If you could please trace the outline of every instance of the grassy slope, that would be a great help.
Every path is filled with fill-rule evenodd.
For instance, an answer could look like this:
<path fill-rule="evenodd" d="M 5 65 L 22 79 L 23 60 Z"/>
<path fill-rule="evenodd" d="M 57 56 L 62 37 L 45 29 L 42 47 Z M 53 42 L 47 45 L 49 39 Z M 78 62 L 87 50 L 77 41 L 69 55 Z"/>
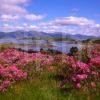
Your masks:
<path fill-rule="evenodd" d="M 0 93 L 0 100 L 100 100 L 100 96 L 98 92 L 98 94 L 94 92 L 92 93 L 93 92 L 89 93 L 83 93 L 80 91 L 73 90 L 68 92 L 64 92 L 62 91 L 58 88 L 57 88 L 59 85 L 58 81 L 54 80 L 55 79 L 50 78 L 48 73 L 44 73 L 40 76 L 42 77 L 36 78 L 33 80 L 27 80 L 19 82 L 11 87 L 6 93 Z"/>

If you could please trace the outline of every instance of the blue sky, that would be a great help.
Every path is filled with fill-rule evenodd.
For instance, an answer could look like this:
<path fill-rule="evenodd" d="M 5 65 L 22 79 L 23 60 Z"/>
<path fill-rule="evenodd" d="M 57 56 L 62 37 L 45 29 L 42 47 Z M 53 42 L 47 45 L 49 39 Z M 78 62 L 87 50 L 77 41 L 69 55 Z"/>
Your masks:
<path fill-rule="evenodd" d="M 47 32 L 53 33 L 56 32 L 60 32 L 73 34 L 77 34 L 94 35 L 100 35 L 100 0 L 9 0 L 9 3 L 8 0 L 0 0 L 0 31 L 8 31 L 23 30 L 27 30 L 27 31 L 31 30 Z"/>
<path fill-rule="evenodd" d="M 43 13 L 47 13 L 48 15 L 47 20 L 52 19 L 56 17 L 67 16 L 71 16 L 84 17 L 96 20 L 99 24 L 100 22 L 100 0 L 31 0 L 33 1 L 32 5 L 34 6 L 30 6 L 29 9 L 32 9 L 30 10 L 37 14 Z"/>

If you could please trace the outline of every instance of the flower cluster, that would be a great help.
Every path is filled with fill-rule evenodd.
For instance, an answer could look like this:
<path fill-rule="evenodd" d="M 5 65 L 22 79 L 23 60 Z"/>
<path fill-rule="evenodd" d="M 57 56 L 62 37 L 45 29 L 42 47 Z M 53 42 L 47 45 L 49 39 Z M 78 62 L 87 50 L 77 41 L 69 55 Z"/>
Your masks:
<path fill-rule="evenodd" d="M 100 56 L 99 56 L 97 57 L 96 57 L 90 60 L 92 61 L 90 61 L 93 65 L 100 66 Z"/>
<path fill-rule="evenodd" d="M 55 58 L 55 62 L 59 63 L 57 68 L 56 71 L 57 69 L 57 74 L 58 74 L 64 77 L 64 80 L 62 81 L 60 86 L 62 87 L 66 86 L 65 84 L 69 83 L 73 85 L 76 88 L 81 88 L 85 86 L 90 87 L 90 86 L 92 87 L 96 87 L 96 84 L 99 83 L 100 79 L 99 76 L 100 78 L 100 55 L 99 57 L 100 52 L 98 48 L 96 47 L 98 49 L 94 50 L 94 47 L 89 53 L 84 47 L 84 52 L 83 49 L 79 52 L 82 52 L 82 56 L 83 58 L 84 56 L 84 60 L 82 57 L 82 61 L 81 59 L 76 59 L 76 57 L 72 56 L 63 55 L 62 59 L 61 56 L 62 55 L 57 55 Z"/>
<path fill-rule="evenodd" d="M 61 80 L 61 87 L 64 87 L 66 83 L 72 84 L 75 88 L 81 88 L 85 86 L 92 87 L 96 87 L 96 83 L 100 81 L 100 50 L 99 46 L 95 46 L 96 49 L 93 48 L 93 50 L 87 50 L 87 48 L 85 48 L 79 51 L 78 54 L 82 57 L 79 59 L 80 57 L 72 56 L 70 56 L 66 54 L 61 54 L 51 55 L 44 53 L 46 54 L 39 53 L 41 52 L 35 53 L 29 53 L 21 51 L 11 48 L 5 49 L 4 51 L 0 52 L 0 91 L 6 91 L 9 86 L 17 81 L 24 79 L 28 77 L 33 77 L 32 74 L 39 69 L 45 69 L 46 68 L 48 72 L 50 72 L 55 73 L 52 75 L 56 75 L 64 77 Z M 42 70 L 38 70 L 40 71 Z M 36 75 L 36 72 L 35 73 Z"/>
<path fill-rule="evenodd" d="M 6 91 L 9 86 L 13 83 L 19 80 L 25 79 L 27 77 L 27 73 L 20 70 L 15 66 L 10 66 L 5 68 L 5 67 L 0 66 L 0 91 Z"/>
<path fill-rule="evenodd" d="M 26 75 L 32 72 L 27 71 L 30 69 L 30 66 L 27 66 L 28 64 L 32 62 L 32 63 L 36 63 L 37 68 L 38 67 L 42 67 L 41 66 L 43 67 L 45 64 L 45 68 L 48 64 L 49 67 L 52 63 L 53 59 L 53 57 L 46 54 L 36 53 L 29 53 L 20 51 L 12 48 L 9 48 L 7 49 L 2 52 L 0 52 L 0 91 L 6 91 L 9 86 L 13 83 L 19 80 L 24 79 L 29 75 Z M 27 70 L 23 70 L 27 67 L 25 66 L 29 67 Z M 31 71 L 34 70 L 36 69 L 31 69 Z"/>
<path fill-rule="evenodd" d="M 3 66 L 14 66 L 12 65 L 19 66 L 24 66 L 28 64 L 29 62 L 38 61 L 39 61 L 40 65 L 43 64 L 50 64 L 53 59 L 54 58 L 46 54 L 36 53 L 30 53 L 32 54 L 25 52 L 23 52 L 15 49 L 9 48 L 11 49 L 6 49 L 6 50 L 0 53 L 0 61 Z"/>

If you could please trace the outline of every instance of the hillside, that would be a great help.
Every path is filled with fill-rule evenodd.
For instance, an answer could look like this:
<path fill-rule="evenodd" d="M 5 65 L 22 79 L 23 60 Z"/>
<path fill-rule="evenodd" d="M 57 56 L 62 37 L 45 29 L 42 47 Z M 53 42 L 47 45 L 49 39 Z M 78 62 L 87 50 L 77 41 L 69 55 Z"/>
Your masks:
<path fill-rule="evenodd" d="M 80 40 L 78 41 L 83 40 L 92 39 L 90 38 L 96 39 L 97 37 L 96 36 L 92 36 L 82 35 L 78 34 L 72 35 L 68 33 L 64 34 L 66 33 L 59 33 L 61 32 L 55 33 L 47 33 L 43 32 L 31 31 L 16 31 L 12 32 L 0 32 L 0 39 L 5 39 L 6 37 L 6 39 L 10 38 L 17 39 L 24 39 L 22 38 L 27 39 L 49 39 L 62 40 L 62 39 L 67 40 L 72 40 L 70 41 L 76 40 Z"/>

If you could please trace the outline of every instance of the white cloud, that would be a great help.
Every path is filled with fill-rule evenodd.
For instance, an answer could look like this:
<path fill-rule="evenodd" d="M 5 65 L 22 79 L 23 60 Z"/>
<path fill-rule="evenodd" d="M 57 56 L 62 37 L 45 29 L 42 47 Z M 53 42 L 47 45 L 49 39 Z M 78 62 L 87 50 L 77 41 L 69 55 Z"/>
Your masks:
<path fill-rule="evenodd" d="M 11 26 L 8 24 L 2 24 L 4 25 L 0 26 L 0 30 L 7 31 L 11 29 Z"/>
<path fill-rule="evenodd" d="M 29 1 L 27 0 L 9 0 L 9 3 L 8 0 L 0 0 L 1 3 L 12 5 L 13 4 L 25 4 Z"/>
<path fill-rule="evenodd" d="M 26 5 L 30 4 L 30 1 L 32 0 L 0 0 L 0 21 L 13 21 L 11 20 L 15 21 L 13 20 L 17 21 L 19 19 L 31 21 L 36 21 L 41 20 L 46 16 L 44 15 L 36 15 L 32 13 L 31 13 L 26 9 Z"/>
<path fill-rule="evenodd" d="M 23 25 L 23 30 L 28 31 L 33 30 L 34 31 L 38 31 L 40 28 L 38 26 L 34 25 L 29 25 L 25 23 Z"/>
<path fill-rule="evenodd" d="M 12 16 L 13 15 L 1 15 L 0 17 L 0 21 L 9 21 L 18 20 L 20 17 L 16 15 Z"/>
<path fill-rule="evenodd" d="M 28 0 L 8 0 L 10 1 L 6 0 L 0 0 L 0 14 L 17 14 L 15 13 L 19 14 L 23 14 L 28 12 L 27 11 L 24 7 L 24 5 L 28 3 L 30 1 Z"/>
<path fill-rule="evenodd" d="M 4 31 L 9 30 L 22 30 L 20 29 L 26 30 L 24 29 L 31 30 L 37 30 L 38 28 L 38 27 L 34 25 L 32 25 L 28 24 L 32 21 L 36 21 L 41 20 L 46 16 L 44 15 L 36 15 L 32 13 L 31 13 L 26 9 L 26 5 L 30 4 L 30 1 L 32 0 L 0 0 L 0 23 L 2 23 L 0 27 L 0 30 Z M 19 23 L 21 24 L 24 23 L 24 25 L 15 25 Z M 9 24 L 4 24 L 5 22 Z M 11 24 L 12 22 L 13 24 L 13 25 Z"/>
<path fill-rule="evenodd" d="M 0 17 L 0 21 L 4 22 L 2 21 L 6 22 L 5 21 L 7 22 L 10 21 L 17 21 L 23 19 L 29 21 L 38 21 L 43 19 L 44 17 L 45 19 L 45 15 L 39 15 L 31 14 L 27 14 L 23 16 L 17 15 L 13 15 L 7 14 L 9 15 L 5 14 L 2 14 Z"/>
<path fill-rule="evenodd" d="M 2 25 L 4 26 L 0 26 L 0 29 L 3 29 L 5 31 L 9 31 L 10 29 L 10 31 L 23 30 L 23 27 L 21 26 L 14 26 L 7 24 Z"/>
<path fill-rule="evenodd" d="M 53 21 L 54 24 L 59 25 L 64 25 L 62 26 L 70 25 L 74 25 L 83 26 L 94 25 L 95 23 L 95 21 L 93 20 L 88 20 L 87 18 L 81 17 L 77 17 L 69 16 L 71 17 L 66 17 L 58 18 Z"/>
<path fill-rule="evenodd" d="M 37 25 L 36 25 L 32 23 L 31 24 L 26 22 L 26 24 L 24 21 L 23 25 L 13 25 L 13 26 L 5 24 L 6 25 L 0 26 L 0 31 L 1 29 L 5 31 L 6 30 L 25 30 L 29 31 L 30 30 L 39 31 L 51 33 L 57 32 L 61 32 L 65 34 L 69 33 L 72 34 L 92 35 L 98 36 L 99 35 L 100 37 L 100 24 L 97 23 L 93 20 L 88 19 L 83 17 L 76 17 L 70 16 L 72 17 L 67 17 L 57 18 L 48 22 L 38 22 Z M 35 20 L 38 18 L 35 18 L 31 20 Z M 9 17 L 10 19 L 13 17 Z"/>
<path fill-rule="evenodd" d="M 48 22 L 49 23 L 41 23 L 40 26 L 42 31 L 47 32 L 60 32 L 73 34 L 77 34 L 92 35 L 96 35 L 100 34 L 100 24 L 98 24 L 93 20 L 88 19 L 83 17 L 79 17 L 69 16 L 70 17 L 65 17 L 57 18 L 53 20 Z"/>
<path fill-rule="evenodd" d="M 45 16 L 46 15 L 39 15 L 31 14 L 27 14 L 26 16 L 25 14 L 25 19 L 29 20 L 30 21 L 35 21 L 43 19 Z"/>
<path fill-rule="evenodd" d="M 6 31 L 10 31 L 8 30 L 12 31 L 21 30 L 28 31 L 32 30 L 36 31 L 39 30 L 39 27 L 35 25 L 29 25 L 25 23 L 22 25 L 15 25 L 3 24 L 4 25 L 0 26 L 0 30 Z"/>
<path fill-rule="evenodd" d="M 35 25 L 30 25 L 29 28 L 31 29 L 35 29 L 36 30 L 40 28 Z"/>

